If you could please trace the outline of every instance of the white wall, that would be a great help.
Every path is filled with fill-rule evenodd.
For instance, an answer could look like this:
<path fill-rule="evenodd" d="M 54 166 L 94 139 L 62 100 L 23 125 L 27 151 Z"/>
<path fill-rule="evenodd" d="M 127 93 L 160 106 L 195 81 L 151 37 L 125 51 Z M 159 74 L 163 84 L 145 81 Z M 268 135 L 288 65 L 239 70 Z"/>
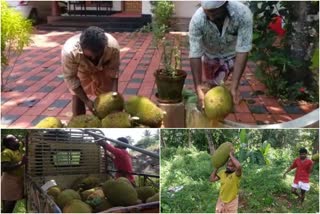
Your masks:
<path fill-rule="evenodd" d="M 122 10 L 122 6 L 121 1 L 113 1 L 113 6 L 112 10 L 117 11 L 121 11 Z"/>
<path fill-rule="evenodd" d="M 199 1 L 174 1 L 175 8 L 174 17 L 185 18 L 191 18 L 192 16 L 199 7 L 197 5 L 201 2 Z"/>
<path fill-rule="evenodd" d="M 142 14 L 149 15 L 147 14 L 151 14 L 151 5 L 149 1 L 142 1 Z"/>

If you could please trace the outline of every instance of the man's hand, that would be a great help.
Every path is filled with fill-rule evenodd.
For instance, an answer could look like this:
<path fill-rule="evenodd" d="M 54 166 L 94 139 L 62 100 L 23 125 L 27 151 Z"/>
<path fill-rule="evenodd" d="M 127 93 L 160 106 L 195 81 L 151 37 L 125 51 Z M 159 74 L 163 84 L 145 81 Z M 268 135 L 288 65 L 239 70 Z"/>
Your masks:
<path fill-rule="evenodd" d="M 25 165 L 27 162 L 28 161 L 27 156 L 24 155 L 22 158 L 20 166 L 21 165 Z"/>
<path fill-rule="evenodd" d="M 203 89 L 199 89 L 198 91 L 197 89 L 198 101 L 198 108 L 201 112 L 204 108 L 204 101 L 205 93 L 201 90 Z"/>
<path fill-rule="evenodd" d="M 234 155 L 234 148 L 235 147 L 231 146 L 231 149 L 229 155 L 231 157 L 235 156 Z"/>
<path fill-rule="evenodd" d="M 96 143 L 104 148 L 105 148 L 106 143 L 105 142 L 104 140 L 100 140 L 96 141 Z"/>
<path fill-rule="evenodd" d="M 286 173 L 284 173 L 283 176 L 284 180 L 286 177 Z"/>
<path fill-rule="evenodd" d="M 240 94 L 239 90 L 235 89 L 231 89 L 231 93 L 233 98 L 233 103 L 236 105 L 238 105 L 240 101 Z"/>
<path fill-rule="evenodd" d="M 95 114 L 94 103 L 92 100 L 88 99 L 85 103 L 85 104 L 92 113 Z"/>

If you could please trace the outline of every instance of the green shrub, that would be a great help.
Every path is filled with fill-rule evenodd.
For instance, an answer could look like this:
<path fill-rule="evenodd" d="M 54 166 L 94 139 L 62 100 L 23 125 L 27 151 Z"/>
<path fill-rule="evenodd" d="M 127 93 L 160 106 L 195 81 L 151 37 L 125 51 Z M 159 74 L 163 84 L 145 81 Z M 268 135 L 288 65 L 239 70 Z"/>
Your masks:
<path fill-rule="evenodd" d="M 32 29 L 32 25 L 31 21 L 27 20 L 17 11 L 11 8 L 9 8 L 7 2 L 3 0 L 1 0 L 1 61 L 1 65 L 7 65 L 9 56 L 14 53 L 21 53 L 24 47 L 30 43 L 30 36 Z"/>

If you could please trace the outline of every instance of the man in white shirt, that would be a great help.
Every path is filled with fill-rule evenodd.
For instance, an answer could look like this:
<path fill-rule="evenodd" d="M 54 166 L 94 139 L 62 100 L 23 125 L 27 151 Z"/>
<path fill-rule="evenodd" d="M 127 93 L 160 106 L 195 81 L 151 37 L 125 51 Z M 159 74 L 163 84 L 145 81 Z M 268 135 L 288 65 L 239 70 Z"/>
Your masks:
<path fill-rule="evenodd" d="M 238 87 L 240 79 L 245 69 L 249 51 L 252 49 L 252 38 L 253 18 L 250 9 L 242 3 L 233 1 L 214 1 L 202 0 L 200 8 L 196 11 L 191 20 L 189 27 L 189 35 L 190 51 L 189 55 L 191 67 L 200 108 L 204 108 L 204 97 L 205 93 L 204 88 L 212 88 L 225 82 L 232 71 L 233 73 L 231 88 L 231 92 L 233 96 L 233 100 L 235 104 L 239 104 L 239 94 Z M 202 80 L 202 62 L 204 67 L 203 69 L 205 80 Z"/>

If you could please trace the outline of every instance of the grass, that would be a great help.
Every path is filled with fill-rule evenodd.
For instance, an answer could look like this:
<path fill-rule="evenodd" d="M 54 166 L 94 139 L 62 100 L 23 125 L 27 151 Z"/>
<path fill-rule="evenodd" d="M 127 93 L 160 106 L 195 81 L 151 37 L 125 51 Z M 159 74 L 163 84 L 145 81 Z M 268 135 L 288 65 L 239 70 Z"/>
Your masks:
<path fill-rule="evenodd" d="M 198 151 L 194 148 L 163 148 L 161 152 L 161 212 L 171 213 L 175 212 L 204 213 L 214 212 L 216 203 L 219 193 L 219 182 L 213 183 L 209 182 L 209 177 L 213 169 L 210 163 L 210 155 L 206 152 Z M 317 164 L 310 179 L 311 189 L 306 193 L 306 197 L 303 206 L 298 206 L 296 197 L 291 194 L 291 183 L 293 182 L 294 172 L 290 172 L 285 179 L 281 176 L 293 159 L 281 161 L 271 161 L 270 165 L 265 165 L 245 164 L 243 167 L 243 175 L 241 180 L 239 196 L 240 200 L 239 205 L 239 212 L 246 213 L 257 213 L 261 212 L 266 213 L 295 212 L 312 213 L 319 212 L 319 164 Z"/>

